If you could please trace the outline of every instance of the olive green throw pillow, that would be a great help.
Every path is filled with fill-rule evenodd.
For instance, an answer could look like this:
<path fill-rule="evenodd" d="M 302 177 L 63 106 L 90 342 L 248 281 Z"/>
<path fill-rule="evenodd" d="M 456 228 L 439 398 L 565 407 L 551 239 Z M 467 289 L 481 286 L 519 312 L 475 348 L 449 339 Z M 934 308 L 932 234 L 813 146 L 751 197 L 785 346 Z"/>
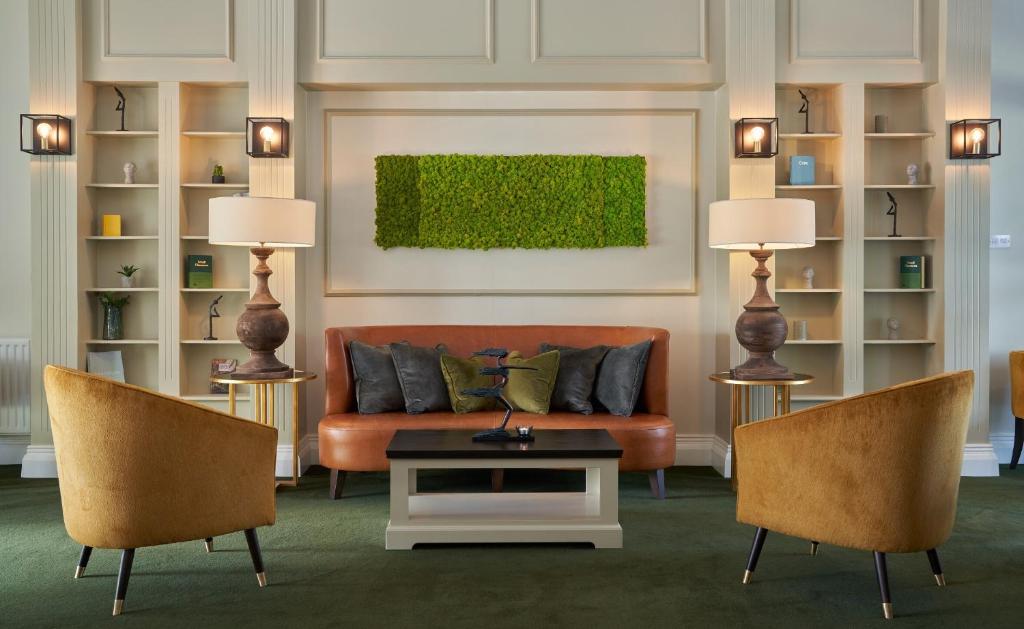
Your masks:
<path fill-rule="evenodd" d="M 548 414 L 552 395 L 557 378 L 559 359 L 559 350 L 552 350 L 527 359 L 522 358 L 519 352 L 512 352 L 505 363 L 511 366 L 520 366 L 531 367 L 536 370 L 511 369 L 508 383 L 504 390 L 504 396 L 516 410 L 538 414 Z"/>
<path fill-rule="evenodd" d="M 477 357 L 466 359 L 442 353 L 440 360 L 442 374 L 447 387 L 451 405 L 455 413 L 460 414 L 493 409 L 495 403 L 495 399 L 469 396 L 461 393 L 465 390 L 474 388 L 489 387 L 495 385 L 493 376 L 479 375 L 480 368 L 487 365 L 483 358 Z"/>

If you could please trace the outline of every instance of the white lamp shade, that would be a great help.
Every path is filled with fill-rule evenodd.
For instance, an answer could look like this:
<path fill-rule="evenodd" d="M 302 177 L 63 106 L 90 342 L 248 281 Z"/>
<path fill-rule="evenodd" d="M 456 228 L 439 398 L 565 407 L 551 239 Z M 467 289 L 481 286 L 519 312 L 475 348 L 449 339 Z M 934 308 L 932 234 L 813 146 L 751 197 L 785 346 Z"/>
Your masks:
<path fill-rule="evenodd" d="M 742 250 L 753 250 L 762 248 L 771 250 L 810 247 L 815 245 L 815 206 L 812 200 L 788 198 L 769 198 L 765 199 L 743 199 L 716 201 L 709 205 L 709 246 L 715 248 Z"/>
<path fill-rule="evenodd" d="M 315 203 L 307 200 L 264 197 L 240 197 L 213 197 L 209 202 L 209 243 L 221 245 L 284 247 L 312 247 L 315 243 Z"/>

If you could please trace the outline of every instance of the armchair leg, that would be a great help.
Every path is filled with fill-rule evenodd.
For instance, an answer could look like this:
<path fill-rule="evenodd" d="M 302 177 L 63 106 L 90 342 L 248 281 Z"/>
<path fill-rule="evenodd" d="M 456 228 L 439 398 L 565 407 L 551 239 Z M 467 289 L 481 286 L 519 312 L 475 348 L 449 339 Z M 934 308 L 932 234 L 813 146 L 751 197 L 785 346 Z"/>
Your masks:
<path fill-rule="evenodd" d="M 492 493 L 499 493 L 503 492 L 504 485 L 505 469 L 503 468 L 495 468 L 491 470 L 491 489 Z"/>
<path fill-rule="evenodd" d="M 261 551 L 255 529 L 246 529 L 244 532 L 258 581 L 259 587 L 265 587 L 267 583 L 265 572 L 263 564 Z"/>
<path fill-rule="evenodd" d="M 124 549 L 121 556 L 119 572 L 117 581 L 115 599 L 113 609 L 113 616 L 119 616 L 123 611 L 125 598 L 135 553 L 135 549 Z"/>
<path fill-rule="evenodd" d="M 343 471 L 344 470 L 330 469 L 330 498 L 333 500 L 341 499 L 347 472 Z"/>
<path fill-rule="evenodd" d="M 888 620 L 893 618 L 893 611 L 888 581 L 886 557 L 885 553 L 875 551 L 874 554 L 875 568 L 881 595 L 884 618 Z"/>
<path fill-rule="evenodd" d="M 936 582 L 939 587 L 944 587 L 946 584 L 937 549 L 931 549 L 926 552 Z"/>
<path fill-rule="evenodd" d="M 818 552 L 819 542 L 815 541 L 811 541 L 811 547 L 810 552 L 811 556 L 816 556 Z"/>
<path fill-rule="evenodd" d="M 1015 430 L 1013 451 L 1011 461 L 1009 468 L 1011 470 L 1016 468 L 1020 459 L 1022 451 L 1024 447 L 1024 419 L 1017 417 L 1015 419 Z"/>
<path fill-rule="evenodd" d="M 204 548 L 207 553 L 213 553 L 213 537 L 207 537 L 204 541 Z"/>
<path fill-rule="evenodd" d="M 750 583 L 766 538 L 768 530 L 759 526 L 756 531 L 743 579 L 743 584 L 748 584 Z"/>
<path fill-rule="evenodd" d="M 663 500 L 666 498 L 665 479 L 665 473 L 664 469 L 657 469 L 649 472 L 649 481 L 652 494 L 655 499 Z"/>
<path fill-rule="evenodd" d="M 81 552 L 77 567 L 76 567 L 74 575 L 75 579 L 81 578 L 84 574 L 93 549 L 91 546 L 83 546 Z"/>

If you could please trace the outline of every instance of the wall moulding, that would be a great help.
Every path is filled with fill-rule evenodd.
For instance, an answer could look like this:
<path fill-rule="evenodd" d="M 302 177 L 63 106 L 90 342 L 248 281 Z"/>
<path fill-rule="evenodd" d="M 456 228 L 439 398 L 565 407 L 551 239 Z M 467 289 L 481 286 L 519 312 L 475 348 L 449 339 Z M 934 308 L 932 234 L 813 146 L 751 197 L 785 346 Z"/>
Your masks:
<path fill-rule="evenodd" d="M 795 63 L 831 63 L 854 62 L 920 64 L 922 60 L 922 13 L 921 0 L 860 0 L 853 2 L 842 0 L 790 0 L 790 62 Z M 813 28 L 803 29 L 801 24 L 805 18 L 814 22 Z M 862 36 L 864 32 L 875 32 L 875 40 Z M 856 23 L 867 19 L 871 23 Z"/>
<path fill-rule="evenodd" d="M 682 32 L 675 40 L 678 50 L 655 53 L 648 51 L 626 52 L 617 53 L 588 51 L 584 41 L 577 52 L 568 51 L 555 53 L 545 52 L 544 39 L 545 22 L 544 17 L 545 0 L 531 0 L 531 62 L 539 63 L 708 63 L 707 43 L 708 35 L 707 0 L 662 0 L 663 5 L 687 5 L 678 8 L 688 9 L 695 25 L 693 42 Z M 581 36 L 579 32 L 584 31 L 578 22 L 574 22 L 574 33 L 560 33 L 554 38 L 563 42 L 569 42 Z M 636 30 L 644 45 L 649 45 L 651 34 L 650 27 Z M 622 3 L 621 8 L 628 14 L 636 14 L 638 7 L 630 3 Z M 607 46 L 609 41 L 603 36 L 595 36 L 591 38 L 596 45 Z M 666 10 L 655 10 L 654 17 L 665 14 Z M 618 39 L 623 42 L 627 33 L 620 31 Z M 615 20 L 616 27 L 622 23 Z M 582 4 L 584 0 L 575 0 Z"/>
<path fill-rule="evenodd" d="M 395 49 L 390 52 L 383 48 L 378 50 L 362 49 L 342 50 L 352 38 L 342 33 L 333 39 L 327 29 L 329 4 L 351 4 L 351 0 L 316 0 L 316 22 L 315 26 L 317 58 L 318 62 L 372 61 L 478 63 L 494 63 L 494 0 L 474 0 L 480 3 L 480 24 L 471 28 L 482 28 L 482 34 L 471 35 L 467 24 L 466 36 L 481 39 L 479 50 L 464 53 L 438 52 L 414 52 Z M 403 41 L 428 40 L 435 35 L 443 33 L 443 29 L 431 29 L 427 20 L 416 20 L 408 16 L 408 6 L 400 11 L 409 21 L 405 27 L 417 30 L 417 37 L 402 37 Z M 381 41 L 386 41 L 385 37 L 375 37 L 364 29 L 369 25 L 381 27 L 388 25 L 386 20 L 379 19 L 363 23 L 361 39 Z M 445 15 L 465 17 L 465 12 L 454 6 L 455 0 L 447 0 L 446 4 L 451 5 Z M 425 2 L 423 6 L 431 14 L 438 15 L 440 5 L 429 6 Z M 441 37 L 439 44 L 450 45 L 452 29 L 447 28 L 448 37 Z M 373 8 L 377 11 L 396 10 L 383 2 Z M 395 28 L 396 24 L 392 19 L 390 26 Z"/>
<path fill-rule="evenodd" d="M 186 48 L 174 49 L 164 46 L 157 46 L 147 49 L 135 45 L 115 44 L 116 35 L 111 21 L 112 13 L 117 9 L 112 7 L 113 2 L 120 4 L 119 0 L 103 0 L 101 25 L 102 33 L 102 58 L 107 59 L 172 59 L 234 61 L 234 0 L 221 0 L 221 11 L 206 10 L 217 6 L 207 0 L 190 0 L 187 6 L 181 6 L 181 2 L 169 3 L 157 1 L 132 0 L 126 4 L 143 15 L 156 9 L 171 7 L 174 13 L 189 21 L 199 16 L 208 17 L 222 12 L 223 26 L 218 43 L 190 50 Z M 168 25 L 160 19 L 148 25 L 149 29 L 144 29 L 146 24 L 132 24 L 132 30 L 139 30 L 131 38 L 151 42 L 159 42 L 167 38 Z M 194 32 L 190 37 L 174 37 L 172 41 L 183 46 L 197 42 Z M 152 37 L 146 36 L 144 32 L 152 32 Z"/>

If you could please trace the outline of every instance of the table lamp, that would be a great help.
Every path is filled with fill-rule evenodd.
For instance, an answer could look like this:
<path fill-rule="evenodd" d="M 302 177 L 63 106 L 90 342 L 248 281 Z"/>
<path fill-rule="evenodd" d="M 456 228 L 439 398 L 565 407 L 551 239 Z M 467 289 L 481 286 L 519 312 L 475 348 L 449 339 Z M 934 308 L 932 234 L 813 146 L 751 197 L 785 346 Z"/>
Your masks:
<path fill-rule="evenodd" d="M 734 250 L 747 250 L 758 263 L 752 275 L 756 282 L 754 294 L 737 320 L 735 328 L 737 340 L 749 353 L 748 361 L 732 369 L 733 378 L 748 380 L 775 380 L 792 379 L 793 375 L 788 368 L 775 361 L 774 353 L 786 340 L 788 329 L 786 321 L 768 292 L 767 281 L 771 274 L 765 264 L 775 250 L 815 246 L 815 206 L 812 200 L 785 198 L 727 200 L 710 203 L 709 212 L 709 247 Z"/>
<path fill-rule="evenodd" d="M 277 300 L 271 294 L 268 287 L 268 277 L 273 273 L 266 261 L 278 247 L 311 247 L 315 241 L 315 203 L 306 200 L 262 197 L 239 196 L 212 198 L 209 203 L 209 243 L 217 245 L 247 246 L 258 261 L 253 273 L 256 278 L 256 288 L 237 322 L 236 330 L 239 339 L 250 352 L 250 359 L 235 370 L 231 377 L 242 379 L 271 379 L 292 377 L 293 369 L 276 358 L 275 351 L 288 337 L 289 323 Z"/>

